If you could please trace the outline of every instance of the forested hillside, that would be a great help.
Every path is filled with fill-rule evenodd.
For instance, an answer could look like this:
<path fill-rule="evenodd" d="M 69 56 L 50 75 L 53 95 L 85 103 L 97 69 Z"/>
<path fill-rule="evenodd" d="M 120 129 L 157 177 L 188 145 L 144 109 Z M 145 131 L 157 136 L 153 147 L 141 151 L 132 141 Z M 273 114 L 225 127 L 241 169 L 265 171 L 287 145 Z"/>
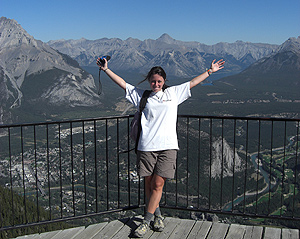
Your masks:
<path fill-rule="evenodd" d="M 29 223 L 46 220 L 50 218 L 50 214 L 41 207 L 37 207 L 33 201 L 30 201 L 19 195 L 6 188 L 0 187 L 0 213 L 1 211 L 0 218 L 1 227 L 12 225 L 16 225 Z M 65 223 L 54 223 L 52 224 L 48 224 L 44 226 L 34 227 L 26 227 L 21 229 L 2 231 L 0 234 L 0 238 L 7 238 L 16 237 L 22 235 L 26 235 L 48 231 L 56 230 L 71 227 Z M 12 206 L 12 201 L 14 203 Z"/>

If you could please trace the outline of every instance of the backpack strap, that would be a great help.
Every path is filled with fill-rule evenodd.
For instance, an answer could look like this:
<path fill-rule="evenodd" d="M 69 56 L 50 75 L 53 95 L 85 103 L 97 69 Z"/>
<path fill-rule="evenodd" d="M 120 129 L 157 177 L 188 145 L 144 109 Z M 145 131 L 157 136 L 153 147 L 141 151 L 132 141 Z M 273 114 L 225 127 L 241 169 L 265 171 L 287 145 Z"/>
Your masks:
<path fill-rule="evenodd" d="M 139 108 L 139 115 L 138 128 L 138 132 L 135 144 L 135 153 L 137 153 L 137 148 L 140 136 L 141 131 L 142 129 L 141 122 L 141 118 L 142 112 L 144 109 L 146 105 L 148 97 L 149 97 L 152 91 L 150 90 L 145 90 L 140 101 Z"/>

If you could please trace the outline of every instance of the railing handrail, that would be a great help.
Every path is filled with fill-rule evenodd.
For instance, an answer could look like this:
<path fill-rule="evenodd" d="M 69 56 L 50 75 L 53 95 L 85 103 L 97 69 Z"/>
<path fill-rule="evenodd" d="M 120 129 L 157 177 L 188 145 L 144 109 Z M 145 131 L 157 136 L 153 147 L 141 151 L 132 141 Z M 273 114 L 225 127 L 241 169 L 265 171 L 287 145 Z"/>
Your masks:
<path fill-rule="evenodd" d="M 300 118 L 288 118 L 270 117 L 258 117 L 250 116 L 252 117 L 244 116 L 245 117 L 239 116 L 213 116 L 199 115 L 195 115 L 179 114 L 178 117 L 189 118 L 201 118 L 218 119 L 223 119 L 240 120 L 257 120 L 274 121 L 288 121 L 286 122 L 293 121 L 300 121 Z"/>
<path fill-rule="evenodd" d="M 35 126 L 56 124 L 73 123 L 87 121 L 93 121 L 115 119 L 129 118 L 134 116 L 132 115 L 117 115 L 119 116 L 115 116 L 99 117 L 93 118 L 75 119 L 66 120 L 48 121 L 42 122 L 24 123 L 6 124 L 0 124 L 0 128 L 16 127 L 25 126 L 32 126 L 37 125 Z"/>
<path fill-rule="evenodd" d="M 126 115 L 121 115 L 101 117 L 92 118 L 74 119 L 66 120 L 48 121 L 44 122 L 24 123 L 2 124 L 0 124 L 0 128 L 14 127 L 27 126 L 41 125 L 54 124 L 73 123 L 85 121 L 104 120 L 115 119 L 130 118 L 134 116 L 134 114 L 128 114 Z M 300 121 L 300 118 L 290 118 L 268 117 L 258 117 L 250 116 L 252 117 L 246 116 L 224 116 L 202 115 L 196 115 L 182 114 L 178 114 L 178 117 L 183 118 L 201 118 L 218 119 L 222 119 L 243 120 L 255 120 L 276 121 Z"/>

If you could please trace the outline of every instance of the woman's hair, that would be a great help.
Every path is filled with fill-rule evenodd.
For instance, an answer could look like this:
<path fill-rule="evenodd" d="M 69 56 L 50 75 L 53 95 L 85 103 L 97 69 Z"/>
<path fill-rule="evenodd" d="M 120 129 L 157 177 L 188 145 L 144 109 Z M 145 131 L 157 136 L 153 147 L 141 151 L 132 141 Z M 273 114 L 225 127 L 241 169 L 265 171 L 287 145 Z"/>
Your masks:
<path fill-rule="evenodd" d="M 149 81 L 152 76 L 156 74 L 161 75 L 159 76 L 163 77 L 164 80 L 166 80 L 166 74 L 162 67 L 158 66 L 156 66 L 152 68 L 148 73 L 145 79 L 146 80 L 148 80 Z"/>
<path fill-rule="evenodd" d="M 156 66 L 152 68 L 151 69 L 148 73 L 145 79 L 139 83 L 139 84 L 145 81 L 149 81 L 152 76 L 156 74 L 161 75 L 159 76 L 163 77 L 163 78 L 166 82 L 166 74 L 162 67 L 158 66 Z M 168 86 L 166 84 L 164 84 L 163 89 L 164 91 Z"/>

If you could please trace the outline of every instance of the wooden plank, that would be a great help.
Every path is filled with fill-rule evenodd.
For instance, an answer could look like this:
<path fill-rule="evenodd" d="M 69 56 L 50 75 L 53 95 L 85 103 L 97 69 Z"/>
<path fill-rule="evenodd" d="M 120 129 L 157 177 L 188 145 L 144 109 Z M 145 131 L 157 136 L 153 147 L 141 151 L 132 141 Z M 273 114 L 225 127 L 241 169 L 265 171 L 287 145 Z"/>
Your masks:
<path fill-rule="evenodd" d="M 40 239 L 41 238 L 39 234 L 30 234 L 32 235 L 27 235 L 19 236 L 15 239 Z"/>
<path fill-rule="evenodd" d="M 171 226 L 167 224 L 170 222 L 173 223 L 176 221 L 177 221 L 177 219 L 174 221 L 169 218 L 165 217 L 163 221 L 164 221 L 165 229 L 164 228 L 163 232 L 152 231 L 154 232 L 149 236 L 144 237 L 143 239 L 145 238 L 146 239 L 157 239 L 159 237 L 163 238 L 166 231 L 167 231 L 169 230 L 165 228 L 169 228 Z"/>
<path fill-rule="evenodd" d="M 74 239 L 89 239 L 96 235 L 98 233 L 108 224 L 107 222 L 103 222 L 103 223 L 94 224 L 90 225 L 83 231 L 74 237 Z"/>
<path fill-rule="evenodd" d="M 42 238 L 49 239 L 53 238 L 55 235 L 63 231 L 61 230 L 56 230 L 58 231 L 44 232 L 40 234 L 35 234 L 20 236 L 15 239 L 38 239 Z"/>
<path fill-rule="evenodd" d="M 281 239 L 281 230 L 280 228 L 276 228 L 266 227 L 265 230 L 264 237 L 262 238 L 267 239 Z"/>
<path fill-rule="evenodd" d="M 187 238 L 187 239 L 191 239 L 206 238 L 209 232 L 211 227 L 212 227 L 212 222 L 206 221 L 197 221 L 194 226 Z"/>
<path fill-rule="evenodd" d="M 224 239 L 227 233 L 229 226 L 229 224 L 217 223 L 213 223 L 212 227 L 207 238 L 208 239 L 216 239 L 216 238 L 220 239 Z"/>
<path fill-rule="evenodd" d="M 138 217 L 129 218 L 129 219 L 125 221 L 120 220 L 124 223 L 124 226 L 118 232 L 118 233 L 113 236 L 113 239 L 125 239 L 129 238 L 133 236 L 134 231 L 142 221 L 142 218 Z M 147 235 L 146 233 L 145 237 Z"/>
<path fill-rule="evenodd" d="M 71 239 L 84 230 L 86 228 L 83 226 L 81 227 L 71 228 L 63 230 L 57 234 L 56 233 L 55 238 L 66 239 Z"/>
<path fill-rule="evenodd" d="M 297 229 L 293 229 L 283 228 L 282 231 L 282 239 L 299 239 L 299 230 Z"/>
<path fill-rule="evenodd" d="M 99 238 L 103 239 L 112 238 L 124 225 L 124 223 L 119 220 L 114 220 L 108 224 L 99 232 L 93 237 L 91 238 L 99 239 Z"/>
<path fill-rule="evenodd" d="M 193 220 L 181 219 L 180 221 L 177 225 L 172 232 L 169 237 L 172 238 L 184 238 L 189 234 L 193 227 L 195 223 L 195 221 Z"/>
<path fill-rule="evenodd" d="M 156 234 L 148 238 L 164 239 L 169 238 L 169 236 L 173 231 L 176 227 L 179 222 L 180 224 L 180 219 L 171 218 L 167 218 L 163 221 L 166 222 L 166 225 L 164 230 L 158 234 Z"/>
<path fill-rule="evenodd" d="M 45 232 L 40 234 L 40 238 L 47 239 L 56 238 L 54 237 L 62 231 L 63 230 L 55 230 L 57 231 Z"/>
<path fill-rule="evenodd" d="M 245 233 L 244 238 L 247 239 L 261 239 L 263 234 L 263 227 L 259 226 L 246 226 L 245 231 Z"/>
<path fill-rule="evenodd" d="M 244 237 L 246 226 L 242 225 L 235 224 L 231 224 L 227 235 L 226 238 L 227 239 L 243 239 Z"/>

